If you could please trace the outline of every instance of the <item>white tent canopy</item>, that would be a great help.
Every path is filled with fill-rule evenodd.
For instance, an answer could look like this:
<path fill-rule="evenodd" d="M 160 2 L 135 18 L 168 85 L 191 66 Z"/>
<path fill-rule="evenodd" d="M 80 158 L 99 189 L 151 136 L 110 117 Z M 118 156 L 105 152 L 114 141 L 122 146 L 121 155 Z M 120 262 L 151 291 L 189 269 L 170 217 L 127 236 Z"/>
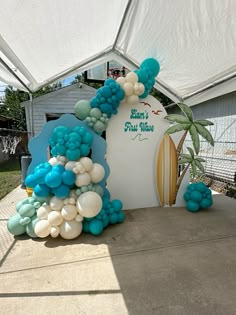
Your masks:
<path fill-rule="evenodd" d="M 96 1 L 92 0 L 34 0 L 10 0 L 6 1 L 0 0 L 1 7 L 0 14 L 0 80 L 24 90 L 35 91 L 41 87 L 74 73 L 88 69 L 112 59 L 120 62 L 131 69 L 137 68 L 144 59 L 151 57 L 155 58 L 159 61 L 161 70 L 156 79 L 156 88 L 168 96 L 175 102 L 184 101 L 191 105 L 236 90 L 236 1 L 228 0 L 221 1 L 217 0 L 103 0 Z"/>

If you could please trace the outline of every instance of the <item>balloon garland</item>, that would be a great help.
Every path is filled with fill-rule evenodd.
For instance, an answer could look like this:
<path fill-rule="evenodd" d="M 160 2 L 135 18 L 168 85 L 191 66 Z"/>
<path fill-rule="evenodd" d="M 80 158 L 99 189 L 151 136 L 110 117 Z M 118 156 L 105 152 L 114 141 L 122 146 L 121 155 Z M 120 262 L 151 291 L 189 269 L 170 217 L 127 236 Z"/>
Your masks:
<path fill-rule="evenodd" d="M 89 101 L 83 100 L 77 102 L 74 109 L 76 117 L 87 124 L 88 128 L 78 126 L 71 129 L 65 126 L 57 126 L 53 131 L 48 141 L 52 158 L 47 162 L 37 165 L 31 174 L 26 177 L 25 182 L 26 186 L 33 189 L 33 195 L 19 202 L 16 207 L 16 214 L 10 218 L 7 225 L 9 232 L 16 236 L 26 233 L 33 238 L 37 237 L 44 238 L 50 236 L 54 238 L 60 236 L 65 239 L 73 239 L 79 236 L 83 231 L 97 236 L 109 225 L 123 222 L 125 217 L 121 200 L 110 200 L 104 194 L 103 188 L 100 184 L 106 174 L 102 165 L 94 162 L 88 157 L 93 141 L 93 134 L 88 130 L 92 128 L 99 136 L 107 128 L 110 117 L 117 114 L 120 103 L 125 102 L 131 105 L 137 103 L 139 98 L 145 98 L 155 83 L 155 79 L 160 69 L 159 63 L 154 59 L 150 58 L 143 61 L 139 69 L 115 80 L 110 78 L 106 80 L 103 87 L 97 90 L 96 96 Z"/>
<path fill-rule="evenodd" d="M 211 207 L 213 203 L 212 194 L 211 190 L 202 182 L 197 182 L 199 183 L 193 183 L 188 185 L 187 190 L 184 194 L 184 200 L 186 201 L 186 205 L 187 209 L 191 212 L 197 212 L 201 209 L 205 209 Z"/>

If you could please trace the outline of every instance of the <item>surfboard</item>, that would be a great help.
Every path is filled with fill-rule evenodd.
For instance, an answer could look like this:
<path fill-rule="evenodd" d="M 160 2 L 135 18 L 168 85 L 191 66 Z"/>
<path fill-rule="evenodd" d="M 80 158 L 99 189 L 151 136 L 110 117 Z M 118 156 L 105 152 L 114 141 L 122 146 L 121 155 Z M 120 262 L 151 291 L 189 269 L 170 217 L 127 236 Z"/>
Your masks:
<path fill-rule="evenodd" d="M 156 166 L 156 183 L 157 193 L 160 203 L 162 207 L 166 205 L 171 206 L 175 203 L 176 195 L 176 188 L 178 172 L 178 159 L 175 145 L 172 139 L 169 134 L 165 134 L 161 142 L 157 151 Z"/>

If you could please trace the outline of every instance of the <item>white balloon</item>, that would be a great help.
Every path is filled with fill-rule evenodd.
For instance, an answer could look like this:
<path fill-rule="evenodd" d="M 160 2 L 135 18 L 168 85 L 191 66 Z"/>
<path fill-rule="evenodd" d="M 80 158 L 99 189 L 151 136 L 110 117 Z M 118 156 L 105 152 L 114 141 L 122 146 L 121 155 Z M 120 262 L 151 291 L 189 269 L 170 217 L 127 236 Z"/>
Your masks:
<path fill-rule="evenodd" d="M 57 155 L 57 160 L 61 163 L 63 164 L 61 165 L 65 165 L 67 161 L 67 158 L 65 156 Z"/>
<path fill-rule="evenodd" d="M 69 198 L 72 198 L 77 199 L 77 196 L 75 190 L 71 190 L 70 193 Z"/>
<path fill-rule="evenodd" d="M 135 105 L 138 104 L 139 100 L 138 96 L 136 95 L 131 95 L 130 97 L 129 95 L 126 99 L 127 103 L 131 105 Z"/>
<path fill-rule="evenodd" d="M 134 88 L 132 83 L 128 82 L 124 84 L 123 89 L 125 93 L 126 97 L 127 96 L 133 95 L 134 91 Z"/>
<path fill-rule="evenodd" d="M 82 193 L 77 200 L 77 207 L 80 215 L 87 218 L 93 217 L 97 215 L 100 211 L 102 207 L 102 200 L 100 196 L 96 193 L 91 191 L 87 191 L 89 192 Z"/>
<path fill-rule="evenodd" d="M 91 181 L 91 179 L 89 173 L 85 172 L 86 173 L 78 174 L 76 177 L 75 185 L 78 187 L 83 187 L 81 186 L 89 185 Z"/>
<path fill-rule="evenodd" d="M 137 95 L 142 95 L 144 93 L 145 89 L 144 85 L 141 83 L 135 83 L 134 86 L 134 93 Z"/>
<path fill-rule="evenodd" d="M 75 219 L 75 218 L 77 215 L 77 209 L 75 205 L 68 205 L 70 204 L 66 205 L 62 208 L 61 213 L 62 217 L 66 220 L 71 220 Z"/>
<path fill-rule="evenodd" d="M 43 238 L 47 237 L 50 233 L 50 231 L 51 227 L 49 222 L 47 221 L 49 220 L 41 220 L 37 222 L 34 229 L 35 233 L 38 237 Z"/>
<path fill-rule="evenodd" d="M 45 219 L 49 218 L 48 217 L 48 215 L 51 210 L 49 206 L 45 204 L 43 205 L 39 208 L 38 207 L 37 213 L 37 217 L 42 220 Z"/>
<path fill-rule="evenodd" d="M 58 237 L 58 236 L 60 232 L 60 228 L 57 226 L 52 226 L 50 232 L 51 236 L 54 238 Z"/>
<path fill-rule="evenodd" d="M 79 214 L 78 213 L 75 219 L 77 222 L 82 222 L 84 218 Z"/>
<path fill-rule="evenodd" d="M 56 226 L 60 225 L 63 221 L 63 218 L 60 212 L 58 211 L 51 211 L 48 216 L 48 220 L 51 225 L 55 225 Z"/>
<path fill-rule="evenodd" d="M 126 82 L 126 79 L 124 77 L 120 77 L 116 79 L 116 81 L 122 88 Z"/>
<path fill-rule="evenodd" d="M 70 197 L 69 200 L 69 204 L 74 205 L 76 204 L 76 199 L 78 198 L 74 198 Z"/>
<path fill-rule="evenodd" d="M 82 223 L 80 222 L 74 221 L 76 220 L 72 220 L 70 221 L 64 221 L 60 227 L 60 234 L 62 238 L 67 239 L 74 239 L 80 235 L 82 231 Z"/>
<path fill-rule="evenodd" d="M 49 159 L 48 163 L 53 166 L 58 164 L 58 161 L 56 157 L 51 157 L 53 158 Z"/>
<path fill-rule="evenodd" d="M 105 171 L 102 165 L 98 164 L 99 163 L 95 163 L 94 162 L 93 167 L 89 174 L 91 179 L 92 183 L 98 183 L 103 179 L 105 175 Z"/>
<path fill-rule="evenodd" d="M 50 204 L 51 209 L 56 211 L 61 210 L 64 204 L 64 203 L 63 199 L 60 199 L 56 197 L 52 197 L 49 204 Z"/>
<path fill-rule="evenodd" d="M 138 77 L 136 73 L 134 72 L 129 72 L 126 76 L 126 81 L 131 83 L 135 83 L 138 82 Z"/>
<path fill-rule="evenodd" d="M 72 171 L 76 163 L 75 161 L 68 161 L 65 165 L 65 169 L 67 170 L 71 170 Z"/>
<path fill-rule="evenodd" d="M 84 166 L 86 172 L 88 172 L 92 169 L 93 165 L 93 163 L 91 159 L 87 157 L 83 157 L 80 159 L 80 163 Z"/>

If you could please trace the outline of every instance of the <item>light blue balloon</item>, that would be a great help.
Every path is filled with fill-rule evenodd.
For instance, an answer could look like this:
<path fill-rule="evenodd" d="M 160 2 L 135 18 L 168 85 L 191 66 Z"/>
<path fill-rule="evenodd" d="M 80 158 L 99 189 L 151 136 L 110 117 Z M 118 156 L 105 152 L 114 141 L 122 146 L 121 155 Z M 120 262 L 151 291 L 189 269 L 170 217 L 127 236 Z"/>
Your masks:
<path fill-rule="evenodd" d="M 46 175 L 45 180 L 46 185 L 50 187 L 50 188 L 54 188 L 60 186 L 62 182 L 61 174 L 53 169 L 53 170 Z"/>
<path fill-rule="evenodd" d="M 34 230 L 35 228 L 36 223 L 40 220 L 39 219 L 36 214 L 35 216 L 31 218 L 31 222 L 28 223 L 26 227 L 26 231 L 27 235 L 28 235 L 33 238 L 37 238 L 37 235 L 36 235 Z"/>
<path fill-rule="evenodd" d="M 26 226 L 20 224 L 21 216 L 17 213 L 8 220 L 7 226 L 8 230 L 11 234 L 15 235 L 15 236 L 24 234 L 26 230 Z"/>
<path fill-rule="evenodd" d="M 26 205 L 22 205 L 21 209 L 20 207 L 18 214 L 19 212 L 19 214 L 22 218 L 27 217 L 32 217 L 36 212 L 36 211 L 33 205 L 31 204 L 24 204 Z"/>
<path fill-rule="evenodd" d="M 76 117 L 77 117 L 81 120 L 83 120 L 88 116 L 91 109 L 90 102 L 86 100 L 80 100 L 80 101 L 76 103 L 74 109 Z"/>

